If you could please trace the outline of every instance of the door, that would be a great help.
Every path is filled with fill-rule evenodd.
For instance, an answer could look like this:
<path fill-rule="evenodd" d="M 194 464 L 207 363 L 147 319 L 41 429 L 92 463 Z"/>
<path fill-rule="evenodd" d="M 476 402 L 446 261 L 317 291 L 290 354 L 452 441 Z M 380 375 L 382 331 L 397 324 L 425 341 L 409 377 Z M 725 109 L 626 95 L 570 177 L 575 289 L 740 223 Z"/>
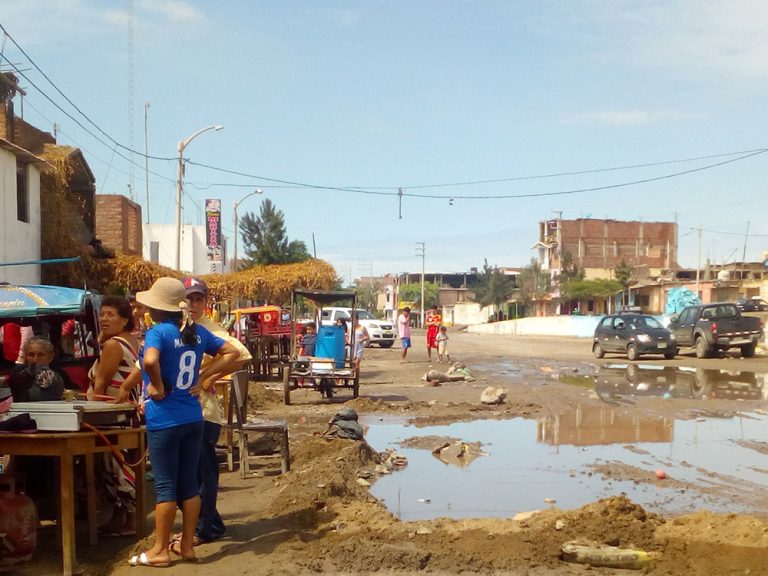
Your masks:
<path fill-rule="evenodd" d="M 676 321 L 669 326 L 677 341 L 679 346 L 693 346 L 693 332 L 697 316 L 698 308 L 692 307 L 683 310 Z"/>

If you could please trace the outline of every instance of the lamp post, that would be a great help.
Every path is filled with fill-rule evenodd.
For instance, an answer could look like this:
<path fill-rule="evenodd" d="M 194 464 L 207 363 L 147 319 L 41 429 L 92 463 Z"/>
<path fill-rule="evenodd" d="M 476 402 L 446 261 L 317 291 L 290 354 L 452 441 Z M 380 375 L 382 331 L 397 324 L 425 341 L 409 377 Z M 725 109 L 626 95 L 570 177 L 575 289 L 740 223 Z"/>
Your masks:
<path fill-rule="evenodd" d="M 237 272 L 238 252 L 238 231 L 239 221 L 237 211 L 240 204 L 252 195 L 263 194 L 262 190 L 258 188 L 247 194 L 242 198 L 234 203 L 233 208 L 233 222 L 234 234 L 233 257 L 233 272 Z"/>
<path fill-rule="evenodd" d="M 183 153 L 185 149 L 196 137 L 205 132 L 210 130 L 214 130 L 218 131 L 224 128 L 220 125 L 212 125 L 199 130 L 185 140 L 178 142 L 178 180 L 176 204 L 176 242 L 175 265 L 175 270 L 180 270 L 181 240 L 181 214 L 182 204 L 183 186 L 184 166 Z"/>

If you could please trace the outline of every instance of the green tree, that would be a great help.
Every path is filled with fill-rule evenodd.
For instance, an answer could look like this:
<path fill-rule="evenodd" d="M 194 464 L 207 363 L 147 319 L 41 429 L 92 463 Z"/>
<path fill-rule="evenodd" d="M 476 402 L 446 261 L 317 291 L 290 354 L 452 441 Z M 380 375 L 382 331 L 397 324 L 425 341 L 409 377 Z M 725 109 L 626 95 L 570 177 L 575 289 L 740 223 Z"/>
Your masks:
<path fill-rule="evenodd" d="M 561 297 L 564 299 L 575 300 L 606 299 L 621 291 L 621 285 L 618 281 L 609 279 L 582 280 L 570 281 L 565 287 L 561 287 Z"/>
<path fill-rule="evenodd" d="M 283 212 L 275 207 L 271 200 L 265 198 L 260 207 L 259 216 L 247 212 L 240 221 L 241 235 L 247 256 L 244 267 L 248 268 L 258 265 L 294 263 L 304 261 L 311 258 L 304 242 L 297 240 L 290 241 L 287 239 Z"/>
<path fill-rule="evenodd" d="M 632 266 L 622 259 L 618 265 L 614 269 L 614 276 L 620 284 L 622 288 L 622 303 L 627 305 L 626 296 L 634 270 Z"/>
<path fill-rule="evenodd" d="M 548 272 L 544 271 L 538 261 L 532 257 L 530 264 L 522 269 L 519 279 L 519 286 L 521 299 L 527 304 L 542 298 L 550 292 L 551 288 L 550 276 Z"/>
<path fill-rule="evenodd" d="M 489 265 L 485 258 L 482 272 L 478 274 L 478 280 L 477 284 L 474 288 L 478 303 L 483 307 L 493 305 L 497 313 L 501 310 L 503 305 L 511 296 L 516 287 L 515 283 L 512 278 L 504 274 L 498 267 Z"/>
<path fill-rule="evenodd" d="M 376 288 L 367 284 L 357 288 L 357 297 L 358 307 L 369 311 L 375 314 L 378 297 Z"/>
<path fill-rule="evenodd" d="M 420 305 L 421 293 L 421 282 L 400 285 L 398 294 L 400 301 L 414 302 L 415 304 Z M 438 284 L 425 281 L 424 286 L 425 301 L 424 306 L 425 309 L 437 304 L 437 298 L 439 290 Z"/>

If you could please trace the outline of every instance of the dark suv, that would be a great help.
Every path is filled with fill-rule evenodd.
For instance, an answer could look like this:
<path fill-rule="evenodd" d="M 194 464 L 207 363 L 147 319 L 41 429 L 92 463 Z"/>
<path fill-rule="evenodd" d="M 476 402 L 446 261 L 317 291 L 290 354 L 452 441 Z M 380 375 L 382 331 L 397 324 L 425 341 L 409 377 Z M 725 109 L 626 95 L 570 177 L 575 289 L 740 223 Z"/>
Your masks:
<path fill-rule="evenodd" d="M 748 298 L 741 298 L 737 300 L 736 305 L 739 310 L 745 312 L 764 311 L 768 311 L 768 302 L 762 299 L 755 297 L 747 299 Z"/>
<path fill-rule="evenodd" d="M 605 316 L 600 322 L 595 330 L 592 351 L 597 358 L 603 358 L 606 353 L 618 353 L 626 356 L 630 360 L 637 360 L 641 355 L 652 354 L 660 354 L 669 359 L 675 358 L 678 350 L 677 343 L 673 334 L 668 330 L 653 316 L 642 314 L 621 314 Z"/>

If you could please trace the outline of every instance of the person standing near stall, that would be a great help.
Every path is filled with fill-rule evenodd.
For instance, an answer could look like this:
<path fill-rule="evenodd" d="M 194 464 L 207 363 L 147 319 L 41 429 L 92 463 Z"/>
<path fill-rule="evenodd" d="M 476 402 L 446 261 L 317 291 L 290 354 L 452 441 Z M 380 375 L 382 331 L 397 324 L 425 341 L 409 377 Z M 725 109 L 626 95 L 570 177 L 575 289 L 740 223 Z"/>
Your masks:
<path fill-rule="evenodd" d="M 229 336 L 225 329 L 205 315 L 209 294 L 207 284 L 199 278 L 188 277 L 183 280 L 186 291 L 190 317 L 198 326 L 202 326 L 216 336 L 229 343 L 238 351 L 238 358 L 228 371 L 215 374 L 201 381 L 201 388 L 199 397 L 202 408 L 204 421 L 203 436 L 199 464 L 199 474 L 201 505 L 200 515 L 195 530 L 194 545 L 218 540 L 226 534 L 226 527 L 216 507 L 219 481 L 219 467 L 216 455 L 216 445 L 220 436 L 224 419 L 215 385 L 216 381 L 242 368 L 252 357 L 247 348 L 236 338 Z M 181 533 L 172 538 L 171 551 L 179 554 Z M 210 360 L 206 354 L 202 365 L 204 369 Z"/>
<path fill-rule="evenodd" d="M 177 279 L 164 277 L 157 280 L 150 289 L 136 294 L 137 301 L 147 307 L 155 324 L 146 334 L 142 362 L 148 447 L 155 477 L 156 498 L 155 515 L 155 540 L 151 549 L 129 558 L 130 566 L 170 566 L 171 533 L 178 505 L 182 510 L 183 530 L 177 552 L 186 560 L 195 561 L 194 535 L 200 509 L 198 465 L 204 425 L 201 406 L 196 396 L 202 382 L 217 374 L 231 370 L 238 358 L 238 352 L 233 346 L 192 321 L 189 317 L 185 285 Z M 200 368 L 204 353 L 216 357 L 200 373 Z"/>

